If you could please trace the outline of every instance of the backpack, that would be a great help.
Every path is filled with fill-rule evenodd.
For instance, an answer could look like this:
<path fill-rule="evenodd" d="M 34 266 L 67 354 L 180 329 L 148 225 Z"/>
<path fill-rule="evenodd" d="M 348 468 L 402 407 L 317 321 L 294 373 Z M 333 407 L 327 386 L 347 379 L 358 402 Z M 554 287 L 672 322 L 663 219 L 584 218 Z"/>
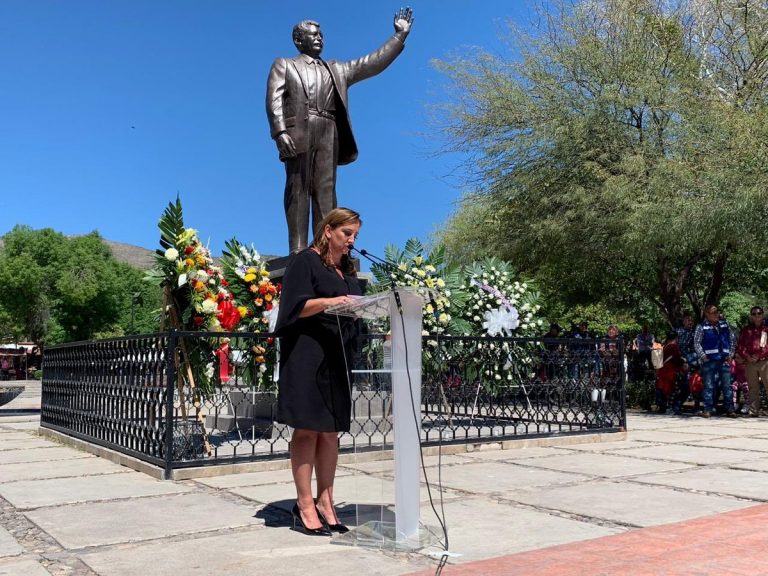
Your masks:
<path fill-rule="evenodd" d="M 701 376 L 698 372 L 694 372 L 690 377 L 689 384 L 689 389 L 690 393 L 695 394 L 700 394 L 703 390 L 703 381 Z"/>

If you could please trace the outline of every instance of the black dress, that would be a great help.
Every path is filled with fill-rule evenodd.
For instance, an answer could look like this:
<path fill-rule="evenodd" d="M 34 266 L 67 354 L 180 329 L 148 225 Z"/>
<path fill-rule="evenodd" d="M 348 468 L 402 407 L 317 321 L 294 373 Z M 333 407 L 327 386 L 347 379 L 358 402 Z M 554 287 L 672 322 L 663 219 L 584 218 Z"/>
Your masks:
<path fill-rule="evenodd" d="M 303 318 L 298 317 L 307 299 L 362 294 L 356 277 L 346 276 L 342 279 L 334 269 L 326 266 L 319 255 L 313 249 L 307 249 L 295 255 L 286 269 L 275 332 L 280 336 L 280 373 L 278 387 L 278 421 L 296 428 L 324 432 L 349 431 L 351 414 L 350 374 L 353 344 L 357 331 L 357 322 L 353 319 L 322 313 Z"/>

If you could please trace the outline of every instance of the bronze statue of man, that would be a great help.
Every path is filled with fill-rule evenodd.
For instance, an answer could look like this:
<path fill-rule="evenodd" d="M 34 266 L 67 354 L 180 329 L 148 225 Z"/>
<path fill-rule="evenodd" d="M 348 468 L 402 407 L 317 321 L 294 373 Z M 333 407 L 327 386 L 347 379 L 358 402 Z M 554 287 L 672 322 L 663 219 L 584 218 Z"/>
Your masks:
<path fill-rule="evenodd" d="M 394 16 L 395 33 L 376 51 L 354 60 L 343 62 L 333 60 L 325 61 L 320 58 L 323 47 L 323 35 L 317 22 L 303 20 L 293 28 L 293 41 L 300 53 L 296 58 L 277 58 L 271 68 L 267 84 L 266 105 L 271 134 L 276 143 L 281 161 L 285 163 L 286 177 L 284 204 L 289 233 L 289 247 L 291 255 L 307 246 L 310 208 L 311 204 L 313 231 L 331 209 L 336 207 L 336 166 L 354 162 L 358 153 L 349 118 L 347 92 L 350 85 L 380 73 L 393 62 L 402 51 L 413 22 L 412 9 L 403 7 Z"/>

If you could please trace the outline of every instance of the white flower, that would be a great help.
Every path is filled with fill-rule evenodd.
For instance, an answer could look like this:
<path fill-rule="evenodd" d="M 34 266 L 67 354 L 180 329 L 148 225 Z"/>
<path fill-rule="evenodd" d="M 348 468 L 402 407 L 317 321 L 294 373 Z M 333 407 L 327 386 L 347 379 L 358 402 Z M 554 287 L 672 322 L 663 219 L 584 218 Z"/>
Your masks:
<path fill-rule="evenodd" d="M 164 254 L 165 258 L 170 261 L 174 261 L 178 258 L 179 254 L 177 249 L 171 247 L 166 250 Z"/>
<path fill-rule="evenodd" d="M 202 302 L 202 309 L 203 313 L 210 314 L 214 313 L 217 308 L 217 303 L 213 300 L 207 299 Z"/>
<path fill-rule="evenodd" d="M 214 367 L 213 363 L 208 363 L 206 366 L 206 375 L 209 379 L 213 377 L 214 373 Z"/>
<path fill-rule="evenodd" d="M 264 373 L 267 371 L 267 367 L 265 363 L 264 365 L 263 363 L 259 365 L 259 372 L 263 374 Z"/>
<path fill-rule="evenodd" d="M 196 279 L 202 282 L 206 282 L 209 278 L 209 274 L 204 270 L 198 270 L 196 273 Z"/>
<path fill-rule="evenodd" d="M 486 321 L 481 325 L 490 336 L 497 336 L 505 334 L 510 335 L 511 331 L 518 327 L 519 323 L 517 310 L 513 307 L 500 307 L 499 309 L 486 311 L 484 316 Z"/>
<path fill-rule="evenodd" d="M 442 278 L 438 278 L 436 281 L 436 285 L 440 288 L 442 288 L 445 286 L 445 282 Z"/>
<path fill-rule="evenodd" d="M 178 282 L 178 287 L 180 287 L 184 286 L 187 282 L 187 273 L 183 273 L 179 275 Z"/>

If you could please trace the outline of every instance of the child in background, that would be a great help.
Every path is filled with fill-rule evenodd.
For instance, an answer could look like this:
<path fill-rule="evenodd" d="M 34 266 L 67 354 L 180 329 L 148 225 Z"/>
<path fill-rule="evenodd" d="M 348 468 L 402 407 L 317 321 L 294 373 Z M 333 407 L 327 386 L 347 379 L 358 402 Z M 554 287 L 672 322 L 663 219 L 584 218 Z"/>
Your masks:
<path fill-rule="evenodd" d="M 749 385 L 746 377 L 745 364 L 738 355 L 735 359 L 731 360 L 732 387 L 733 395 L 733 402 L 735 409 L 738 405 L 738 411 L 742 414 L 747 414 L 749 411 Z M 739 394 L 740 393 L 741 400 L 739 403 Z"/>
<path fill-rule="evenodd" d="M 662 365 L 656 369 L 656 399 L 657 409 L 659 413 L 665 413 L 676 386 L 676 382 L 679 376 L 686 369 L 686 363 L 680 352 L 677 342 L 677 333 L 672 330 L 667 336 L 663 349 L 663 358 Z"/>

